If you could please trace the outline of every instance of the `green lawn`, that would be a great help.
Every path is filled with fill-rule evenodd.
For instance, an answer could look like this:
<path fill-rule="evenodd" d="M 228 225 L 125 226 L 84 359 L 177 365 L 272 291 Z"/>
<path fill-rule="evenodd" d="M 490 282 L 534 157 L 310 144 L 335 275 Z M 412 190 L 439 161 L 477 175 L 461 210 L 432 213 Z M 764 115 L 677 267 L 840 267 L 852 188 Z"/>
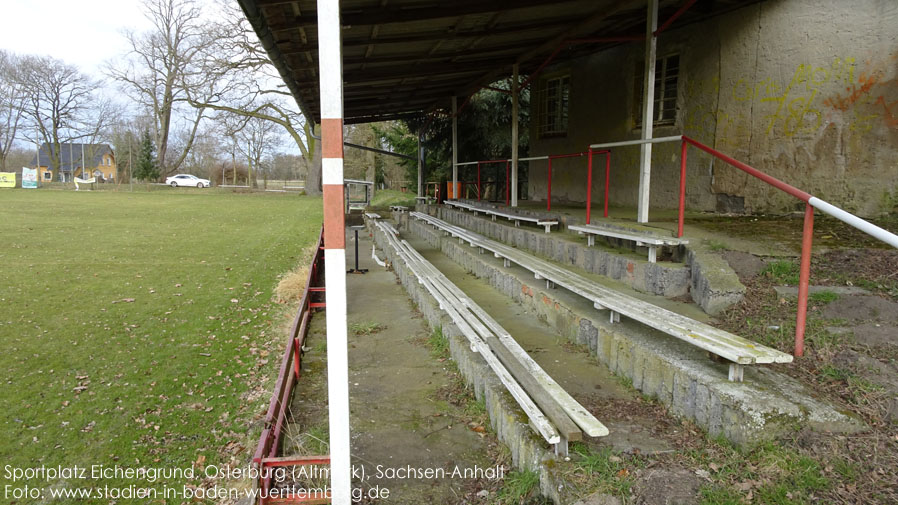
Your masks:
<path fill-rule="evenodd" d="M 252 385 L 275 376 L 285 336 L 280 328 L 286 311 L 271 298 L 279 275 L 306 261 L 299 252 L 314 242 L 321 224 L 321 200 L 294 195 L 181 192 L 71 192 L 44 190 L 0 190 L 0 362 L 0 503 L 12 503 L 2 487 L 10 483 L 7 467 L 114 465 L 125 467 L 186 468 L 205 457 L 205 464 L 222 462 L 223 448 L 231 441 L 230 453 L 244 465 L 253 451 L 261 414 L 267 407 L 269 394 L 243 398 Z M 145 481 L 129 479 L 97 482 L 73 479 L 35 480 L 15 484 L 77 488 L 96 484 L 149 486 Z M 179 503 L 183 500 L 120 500 L 116 503 Z M 55 503 L 110 503 L 105 500 L 60 500 Z M 38 503 L 25 498 L 16 503 Z M 270 355 L 262 349 L 277 347 Z M 180 486 L 177 479 L 165 483 Z"/>

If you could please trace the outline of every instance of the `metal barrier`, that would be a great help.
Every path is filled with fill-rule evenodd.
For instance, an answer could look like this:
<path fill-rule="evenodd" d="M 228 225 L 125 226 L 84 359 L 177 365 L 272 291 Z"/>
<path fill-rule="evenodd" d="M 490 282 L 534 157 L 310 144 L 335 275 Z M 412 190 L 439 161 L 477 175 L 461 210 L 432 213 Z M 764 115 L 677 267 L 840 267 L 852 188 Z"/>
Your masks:
<path fill-rule="evenodd" d="M 316 286 L 323 264 L 323 227 L 322 227 L 309 270 L 305 290 L 296 315 L 292 323 L 281 365 L 268 410 L 266 414 L 260 439 L 252 460 L 258 472 L 258 479 L 253 483 L 260 492 L 259 504 L 273 503 L 274 498 L 269 499 L 271 487 L 271 468 L 283 466 L 310 465 L 325 465 L 330 463 L 330 456 L 278 456 L 282 431 L 286 422 L 286 411 L 291 399 L 295 384 L 300 376 L 301 369 L 302 349 L 307 334 L 312 309 L 325 307 L 325 302 L 312 302 L 313 293 L 324 293 L 325 287 Z M 330 497 L 312 493 L 307 496 L 277 496 L 278 503 L 330 503 Z"/>

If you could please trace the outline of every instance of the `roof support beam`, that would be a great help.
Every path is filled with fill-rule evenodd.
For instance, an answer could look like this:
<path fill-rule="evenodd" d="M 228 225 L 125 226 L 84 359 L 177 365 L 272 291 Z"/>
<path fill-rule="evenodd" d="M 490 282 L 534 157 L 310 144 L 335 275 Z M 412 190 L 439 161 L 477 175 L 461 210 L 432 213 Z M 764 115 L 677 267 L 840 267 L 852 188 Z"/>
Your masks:
<path fill-rule="evenodd" d="M 654 114 L 654 88 L 656 60 L 656 35 L 658 20 L 658 10 L 659 0 L 648 0 L 647 10 L 644 83 L 641 138 L 645 140 L 652 139 Z M 652 143 L 642 143 L 640 147 L 640 171 L 638 195 L 637 223 L 648 223 L 649 211 Z"/>
<path fill-rule="evenodd" d="M 411 8 L 401 6 L 380 8 L 374 11 L 361 9 L 357 10 L 348 9 L 342 13 L 342 22 L 344 26 L 367 26 L 384 24 L 421 22 L 435 19 L 452 18 L 468 15 L 544 6 L 546 0 L 457 0 L 447 1 L 443 0 L 434 6 Z M 303 13 L 289 21 L 293 27 L 310 27 L 315 25 L 317 21 L 315 13 Z M 288 2 L 281 0 L 255 0 L 260 7 Z M 556 3 L 568 3 L 576 0 L 560 0 Z"/>

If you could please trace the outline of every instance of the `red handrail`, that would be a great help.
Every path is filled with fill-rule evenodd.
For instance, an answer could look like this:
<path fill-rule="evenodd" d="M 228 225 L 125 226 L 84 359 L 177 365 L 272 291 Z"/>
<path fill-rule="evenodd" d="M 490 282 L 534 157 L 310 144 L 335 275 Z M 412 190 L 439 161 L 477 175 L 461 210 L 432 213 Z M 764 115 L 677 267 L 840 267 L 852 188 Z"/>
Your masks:
<path fill-rule="evenodd" d="M 682 136 L 678 218 L 678 238 L 683 235 L 685 204 L 687 145 L 692 145 L 768 184 L 789 194 L 806 203 L 803 228 L 802 245 L 800 260 L 800 271 L 794 349 L 794 356 L 799 357 L 803 356 L 809 286 L 810 270 L 813 230 L 813 207 L 809 202 L 812 197 L 810 194 L 722 153 L 687 136 Z"/>

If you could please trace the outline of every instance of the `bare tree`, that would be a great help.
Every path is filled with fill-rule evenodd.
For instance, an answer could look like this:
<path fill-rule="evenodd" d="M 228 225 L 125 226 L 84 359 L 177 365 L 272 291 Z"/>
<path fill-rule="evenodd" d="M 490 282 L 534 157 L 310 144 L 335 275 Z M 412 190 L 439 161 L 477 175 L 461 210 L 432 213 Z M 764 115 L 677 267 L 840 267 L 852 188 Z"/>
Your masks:
<path fill-rule="evenodd" d="M 175 173 L 184 161 L 192 145 L 205 111 L 205 107 L 186 108 L 178 107 L 186 102 L 189 88 L 204 80 L 197 78 L 202 70 L 198 65 L 198 58 L 211 42 L 209 37 L 219 32 L 207 28 L 208 23 L 202 19 L 200 7 L 192 0 L 144 0 L 145 15 L 154 27 L 150 32 L 138 34 L 131 32 L 125 33 L 131 49 L 126 60 L 121 66 L 109 65 L 109 72 L 132 98 L 152 113 L 154 138 L 157 149 L 161 177 Z M 175 154 L 171 153 L 170 138 L 174 124 L 179 121 L 178 112 L 184 113 L 180 120 L 186 125 L 184 141 Z M 192 90 L 192 95 L 202 97 L 206 96 L 201 88 Z"/>
<path fill-rule="evenodd" d="M 20 71 L 21 58 L 0 49 L 0 170 L 7 171 L 7 161 L 17 135 L 23 117 L 26 95 L 23 90 L 22 81 L 19 75 Z"/>
<path fill-rule="evenodd" d="M 110 102 L 98 96 L 99 84 L 81 73 L 76 67 L 50 57 L 32 57 L 24 57 L 20 67 L 19 80 L 26 98 L 23 110 L 37 141 L 46 144 L 48 152 L 52 177 L 56 179 L 61 162 L 61 144 L 76 141 L 95 140 L 110 122 L 115 120 Z"/>
<path fill-rule="evenodd" d="M 191 94 L 189 100 L 190 104 L 201 109 L 208 109 L 254 119 L 267 121 L 282 127 L 296 144 L 303 156 L 312 166 L 307 176 L 306 191 L 310 194 L 320 194 L 321 188 L 320 146 L 316 139 L 320 134 L 318 127 L 307 120 L 300 111 L 254 32 L 236 3 L 223 4 L 225 23 L 209 28 L 219 32 L 207 38 L 214 43 L 208 45 L 203 53 L 203 71 L 199 74 L 205 79 L 203 87 L 194 87 L 208 92 L 205 98 Z"/>

